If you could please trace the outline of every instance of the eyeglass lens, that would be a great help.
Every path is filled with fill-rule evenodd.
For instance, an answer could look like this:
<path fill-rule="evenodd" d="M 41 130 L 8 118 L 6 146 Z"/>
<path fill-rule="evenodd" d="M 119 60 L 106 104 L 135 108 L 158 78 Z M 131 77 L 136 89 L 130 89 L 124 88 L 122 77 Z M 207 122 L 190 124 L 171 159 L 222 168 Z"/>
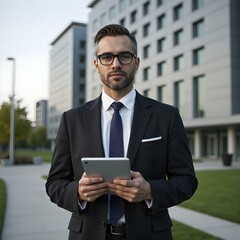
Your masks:
<path fill-rule="evenodd" d="M 109 65 L 113 63 L 115 57 L 117 57 L 120 63 L 123 64 L 129 64 L 131 63 L 134 56 L 134 54 L 132 53 L 120 53 L 116 55 L 115 55 L 111 53 L 105 53 L 107 54 L 103 54 L 98 56 L 100 60 L 100 62 L 104 65 Z"/>

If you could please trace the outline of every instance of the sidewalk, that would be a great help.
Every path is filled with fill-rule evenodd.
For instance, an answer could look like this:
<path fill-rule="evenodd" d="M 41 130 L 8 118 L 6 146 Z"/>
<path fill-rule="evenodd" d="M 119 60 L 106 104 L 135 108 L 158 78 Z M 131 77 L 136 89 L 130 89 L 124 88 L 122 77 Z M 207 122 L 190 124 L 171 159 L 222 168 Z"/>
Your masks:
<path fill-rule="evenodd" d="M 45 180 L 41 178 L 43 174 L 47 176 L 50 165 L 48 164 L 41 164 L 43 165 L 27 166 L 22 166 L 0 167 L 0 177 L 4 179 L 7 187 L 7 204 L 2 240 L 66 240 L 68 237 L 68 232 L 67 228 L 70 215 L 67 211 L 60 208 L 51 202 L 45 192 Z M 227 240 L 235 240 L 239 239 L 240 233 L 240 225 L 212 217 L 179 207 L 174 207 L 170 209 L 170 214 L 173 219 L 214 235 Z M 206 161 L 202 163 L 196 163 L 195 166 L 196 170 L 213 169 L 223 169 L 240 168 L 240 163 L 234 163 L 232 167 L 223 167 L 220 161 Z"/>
<path fill-rule="evenodd" d="M 67 228 L 70 215 L 67 211 L 61 209 L 51 202 L 45 192 L 45 181 L 42 177 L 42 175 L 47 175 L 50 165 L 48 164 L 41 164 L 43 165 L 27 166 L 20 166 L 0 167 L 0 175 L 5 181 L 7 189 L 7 205 L 2 236 L 2 240 L 66 240 L 68 237 L 68 232 Z"/>

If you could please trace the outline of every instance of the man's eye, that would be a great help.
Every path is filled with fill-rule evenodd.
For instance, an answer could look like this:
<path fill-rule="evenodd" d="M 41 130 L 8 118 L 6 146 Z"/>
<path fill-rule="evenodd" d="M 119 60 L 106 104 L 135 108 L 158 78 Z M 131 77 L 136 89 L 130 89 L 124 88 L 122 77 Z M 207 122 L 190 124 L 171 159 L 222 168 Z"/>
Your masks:
<path fill-rule="evenodd" d="M 112 56 L 110 55 L 103 55 L 101 58 L 104 60 L 111 60 L 112 58 Z"/>
<path fill-rule="evenodd" d="M 121 54 L 119 57 L 121 58 L 119 59 L 126 60 L 131 58 L 131 55 L 129 54 Z"/>

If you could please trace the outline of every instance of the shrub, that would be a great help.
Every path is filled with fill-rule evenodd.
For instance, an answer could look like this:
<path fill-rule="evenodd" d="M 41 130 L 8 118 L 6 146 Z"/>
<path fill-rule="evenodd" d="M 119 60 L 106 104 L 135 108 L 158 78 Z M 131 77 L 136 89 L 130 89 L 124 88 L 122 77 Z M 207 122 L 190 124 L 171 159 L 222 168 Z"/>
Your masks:
<path fill-rule="evenodd" d="M 33 164 L 33 160 L 31 156 L 16 156 L 15 159 L 15 163 L 16 165 L 23 164 Z"/>
<path fill-rule="evenodd" d="M 22 155 L 15 155 L 15 160 L 14 158 L 15 162 L 14 160 L 15 165 L 24 164 L 33 164 L 33 161 L 32 156 Z M 9 153 L 5 152 L 1 152 L 3 153 L 0 153 L 0 159 L 9 159 Z"/>

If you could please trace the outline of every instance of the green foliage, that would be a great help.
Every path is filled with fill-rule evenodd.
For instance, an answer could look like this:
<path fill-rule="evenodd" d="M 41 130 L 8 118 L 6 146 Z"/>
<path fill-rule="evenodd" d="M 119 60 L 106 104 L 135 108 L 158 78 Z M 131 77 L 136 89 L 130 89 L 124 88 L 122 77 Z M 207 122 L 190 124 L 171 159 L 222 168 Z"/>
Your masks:
<path fill-rule="evenodd" d="M 6 189 L 4 181 L 1 178 L 0 180 L 0 238 L 1 240 L 1 236 L 3 227 L 5 212 L 6 202 Z"/>
<path fill-rule="evenodd" d="M 21 107 L 21 104 L 22 100 L 16 100 L 15 103 L 14 107 L 15 111 L 15 144 L 17 147 L 18 143 L 21 143 L 26 140 L 31 129 L 31 121 L 27 119 L 27 114 L 26 107 Z M 9 102 L 5 102 L 1 105 L 0 110 L 0 144 L 7 145 L 9 144 L 10 136 L 10 117 L 11 101 L 11 97 L 9 97 Z"/>
<path fill-rule="evenodd" d="M 15 159 L 15 163 L 16 165 L 21 164 L 21 165 L 24 164 L 33 164 L 33 158 L 29 156 L 16 156 Z"/>
<path fill-rule="evenodd" d="M 238 223 L 240 223 L 240 206 L 239 202 L 240 196 L 239 186 L 240 180 L 240 172 L 239 168 L 234 170 L 227 170 L 201 171 L 197 172 L 197 177 L 199 182 L 199 186 L 194 196 L 190 200 L 185 202 L 181 204 L 181 206 L 207 214 Z"/>
<path fill-rule="evenodd" d="M 14 162 L 14 164 L 33 164 L 33 157 L 28 155 L 22 155 L 24 154 L 20 155 L 15 153 Z M 0 159 L 9 159 L 9 153 L 7 152 L 0 152 Z"/>
<path fill-rule="evenodd" d="M 41 147 L 43 148 L 48 147 L 50 146 L 50 142 L 47 138 L 47 131 L 46 127 L 42 126 L 36 128 L 31 131 L 28 137 L 27 142 L 29 146 L 34 148 Z"/>

